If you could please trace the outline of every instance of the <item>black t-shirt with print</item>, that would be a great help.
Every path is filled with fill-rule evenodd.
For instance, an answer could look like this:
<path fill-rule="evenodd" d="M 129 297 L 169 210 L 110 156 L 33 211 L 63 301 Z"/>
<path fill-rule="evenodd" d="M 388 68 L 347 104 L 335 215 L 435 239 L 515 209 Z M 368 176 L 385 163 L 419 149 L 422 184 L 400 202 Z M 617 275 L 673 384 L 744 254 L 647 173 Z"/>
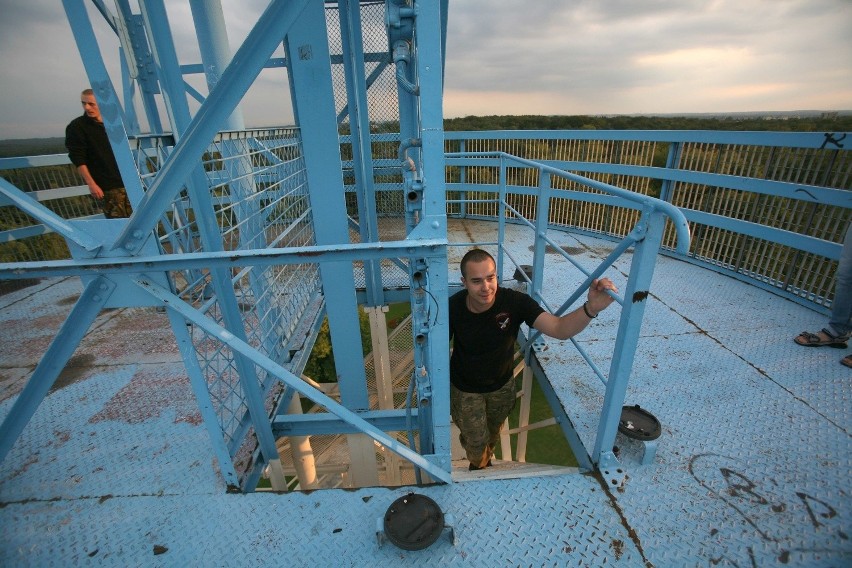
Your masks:
<path fill-rule="evenodd" d="M 515 344 L 522 321 L 531 327 L 536 319 L 545 310 L 528 295 L 514 290 L 498 287 L 494 304 L 486 312 L 474 313 L 467 309 L 467 290 L 461 290 L 449 299 L 449 332 L 453 345 L 450 367 L 450 378 L 453 385 L 461 391 L 479 393 L 496 391 L 511 379 L 514 363 Z"/>

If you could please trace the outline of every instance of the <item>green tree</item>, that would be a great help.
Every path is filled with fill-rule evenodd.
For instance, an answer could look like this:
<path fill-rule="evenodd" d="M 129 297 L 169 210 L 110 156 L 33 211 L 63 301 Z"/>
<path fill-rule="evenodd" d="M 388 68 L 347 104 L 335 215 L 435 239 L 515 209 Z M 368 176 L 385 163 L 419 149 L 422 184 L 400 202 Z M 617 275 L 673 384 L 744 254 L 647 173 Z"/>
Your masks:
<path fill-rule="evenodd" d="M 329 329 L 328 317 L 326 317 L 322 324 L 309 359 L 304 370 L 305 375 L 320 383 L 330 383 L 337 382 L 337 375 Z M 359 309 L 358 314 L 363 356 L 367 356 L 371 349 L 371 338 L 369 322 L 369 318 L 365 312 Z"/>

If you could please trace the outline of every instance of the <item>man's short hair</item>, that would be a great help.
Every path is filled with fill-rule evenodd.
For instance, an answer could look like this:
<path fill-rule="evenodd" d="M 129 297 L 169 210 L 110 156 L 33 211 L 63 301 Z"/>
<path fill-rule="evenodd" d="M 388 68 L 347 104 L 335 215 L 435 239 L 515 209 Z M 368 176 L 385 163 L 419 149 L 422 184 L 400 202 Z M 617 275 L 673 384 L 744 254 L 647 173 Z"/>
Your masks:
<path fill-rule="evenodd" d="M 94 92 L 93 89 L 89 88 L 85 89 L 81 92 L 81 95 L 90 95 L 94 96 Z"/>
<path fill-rule="evenodd" d="M 474 248 L 467 252 L 463 257 L 460 263 L 460 269 L 463 277 L 465 277 L 466 265 L 470 262 L 481 262 L 487 260 L 491 260 L 497 266 L 492 255 L 483 249 Z"/>

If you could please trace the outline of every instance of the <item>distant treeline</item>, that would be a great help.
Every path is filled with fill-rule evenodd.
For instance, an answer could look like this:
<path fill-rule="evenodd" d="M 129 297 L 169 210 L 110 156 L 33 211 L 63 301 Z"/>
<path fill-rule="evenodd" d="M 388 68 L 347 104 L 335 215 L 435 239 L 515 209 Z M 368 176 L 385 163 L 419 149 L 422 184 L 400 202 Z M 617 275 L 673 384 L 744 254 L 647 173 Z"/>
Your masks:
<path fill-rule="evenodd" d="M 669 117 L 644 115 L 588 116 L 583 115 L 561 116 L 542 116 L 532 115 L 510 116 L 473 116 L 444 120 L 445 131 L 514 130 L 700 130 L 745 131 L 844 132 L 852 130 L 852 113 L 824 113 L 815 116 L 751 115 L 739 115 L 706 117 L 702 116 Z"/>
<path fill-rule="evenodd" d="M 764 115 L 690 116 L 616 115 L 612 116 L 568 115 L 543 116 L 537 115 L 471 116 L 460 118 L 445 119 L 444 126 L 446 131 L 519 130 L 708 130 L 745 131 L 845 132 L 852 131 L 852 114 L 847 112 L 839 113 L 827 112 L 810 116 L 795 116 L 771 114 Z M 41 138 L 0 140 L 0 157 L 30 156 L 65 153 L 64 138 Z M 381 130 L 386 131 L 393 125 L 385 125 Z"/>
<path fill-rule="evenodd" d="M 49 155 L 53 154 L 66 153 L 63 136 L 55 138 L 41 138 L 19 139 L 0 140 L 0 158 L 8 157 Z"/>

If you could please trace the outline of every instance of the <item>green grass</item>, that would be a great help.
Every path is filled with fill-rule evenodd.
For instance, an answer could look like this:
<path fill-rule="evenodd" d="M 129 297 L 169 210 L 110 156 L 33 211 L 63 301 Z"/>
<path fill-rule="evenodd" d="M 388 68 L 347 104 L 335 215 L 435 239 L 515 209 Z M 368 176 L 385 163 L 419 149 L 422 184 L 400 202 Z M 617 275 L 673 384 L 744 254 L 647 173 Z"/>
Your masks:
<path fill-rule="evenodd" d="M 388 326 L 388 331 L 395 329 L 410 313 L 410 303 L 396 303 L 389 305 L 389 310 L 386 314 L 386 319 Z"/>
<path fill-rule="evenodd" d="M 559 426 L 553 425 L 543 428 L 528 432 L 528 437 L 526 457 L 526 462 L 574 467 L 578 465 L 577 461 Z M 537 381 L 534 380 L 531 396 L 529 423 L 534 423 L 552 417 L 552 412 Z M 510 427 L 514 428 L 518 426 L 518 420 L 520 409 L 520 399 L 509 417 Z M 517 434 L 511 435 L 513 448 L 516 448 Z M 517 380 L 517 389 L 521 388 L 521 380 L 520 376 Z M 500 451 L 498 442 L 498 455 Z"/>

